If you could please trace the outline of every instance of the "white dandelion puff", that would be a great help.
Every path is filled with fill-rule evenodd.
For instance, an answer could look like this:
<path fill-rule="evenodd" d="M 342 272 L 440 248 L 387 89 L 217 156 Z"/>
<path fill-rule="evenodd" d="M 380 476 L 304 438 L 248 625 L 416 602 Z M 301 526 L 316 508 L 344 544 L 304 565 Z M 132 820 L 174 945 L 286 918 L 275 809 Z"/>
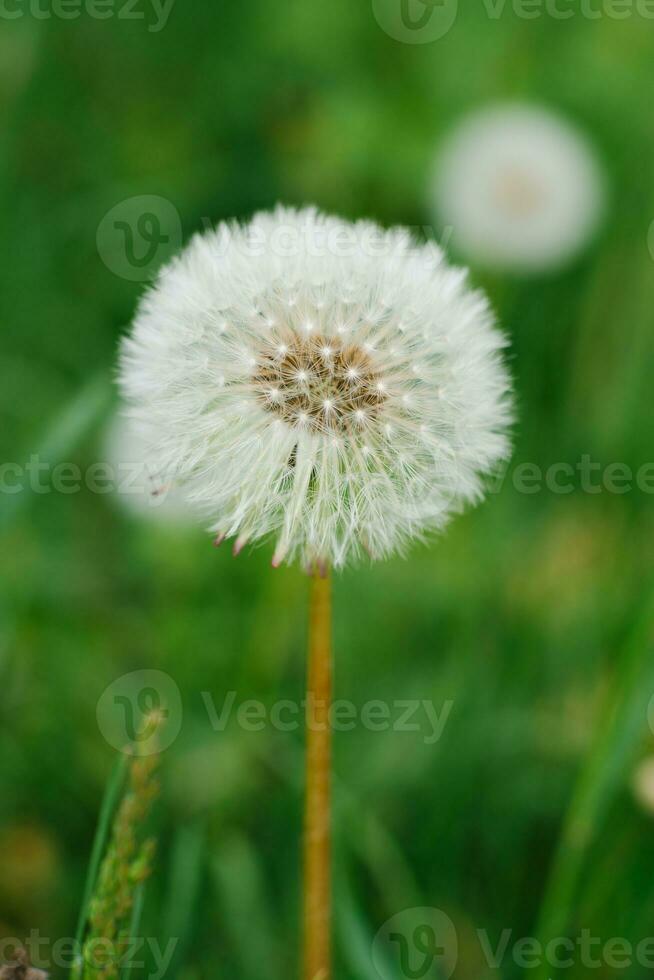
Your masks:
<path fill-rule="evenodd" d="M 439 248 L 417 245 L 403 229 L 386 231 L 368 222 L 353 224 L 309 210 L 280 209 L 257 215 L 248 226 L 227 225 L 195 237 L 179 257 L 167 266 L 144 297 L 122 349 L 120 382 L 133 416 L 157 435 L 148 462 L 163 483 L 174 482 L 207 518 L 217 538 L 236 537 L 236 549 L 270 536 L 276 537 L 274 564 L 297 557 L 308 565 L 324 562 L 338 567 L 366 553 L 376 559 L 401 549 L 412 539 L 444 526 L 450 516 L 483 495 L 483 477 L 509 454 L 510 380 L 501 355 L 505 344 L 484 296 L 468 287 L 463 272 L 449 268 Z"/>
<path fill-rule="evenodd" d="M 528 104 L 510 103 L 477 111 L 466 117 L 445 139 L 437 157 L 432 191 L 434 208 L 440 222 L 451 231 L 452 242 L 469 261 L 490 267 L 529 272 L 560 266 L 577 254 L 597 230 L 605 207 L 605 180 L 593 146 L 578 128 L 550 110 Z"/>

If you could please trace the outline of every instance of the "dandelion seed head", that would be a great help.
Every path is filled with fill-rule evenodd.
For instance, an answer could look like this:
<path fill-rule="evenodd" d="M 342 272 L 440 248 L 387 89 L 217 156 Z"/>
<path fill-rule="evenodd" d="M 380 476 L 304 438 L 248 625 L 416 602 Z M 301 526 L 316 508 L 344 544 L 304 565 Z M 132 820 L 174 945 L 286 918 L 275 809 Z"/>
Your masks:
<path fill-rule="evenodd" d="M 588 242 L 599 225 L 605 205 L 605 180 L 596 152 L 584 133 L 560 115 L 536 105 L 509 102 L 483 109 L 468 116 L 447 136 L 437 156 L 432 192 L 434 207 L 440 224 L 451 230 L 454 244 L 471 261 L 491 267 L 505 268 L 523 272 L 544 270 L 564 264 Z"/>
<path fill-rule="evenodd" d="M 195 237 L 183 253 L 165 268 L 143 299 L 122 350 L 120 381 L 133 417 L 154 433 L 149 466 L 181 488 L 207 518 L 214 535 L 235 537 L 239 548 L 271 535 L 276 538 L 275 558 L 341 564 L 366 554 L 378 559 L 404 548 L 411 539 L 442 528 L 454 513 L 483 496 L 483 476 L 508 454 L 511 413 L 510 380 L 501 356 L 505 343 L 483 295 L 470 289 L 460 271 L 449 267 L 437 246 L 418 246 L 403 229 L 385 231 L 367 222 L 351 225 L 313 210 L 281 209 L 256 216 L 249 226 L 229 225 Z M 191 328 L 201 315 L 207 327 L 200 335 Z M 253 253 L 246 244 L 254 239 L 267 245 Z M 348 240 L 347 254 L 328 244 Z M 447 382 L 448 400 L 438 396 Z M 375 248 L 365 248 L 372 234 Z"/>

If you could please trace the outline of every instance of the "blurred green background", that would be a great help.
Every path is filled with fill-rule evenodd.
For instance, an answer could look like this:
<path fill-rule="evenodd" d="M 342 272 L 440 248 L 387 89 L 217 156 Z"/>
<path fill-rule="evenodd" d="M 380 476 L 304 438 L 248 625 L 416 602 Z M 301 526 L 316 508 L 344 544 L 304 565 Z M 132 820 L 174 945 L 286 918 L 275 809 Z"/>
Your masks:
<path fill-rule="evenodd" d="M 480 3 L 462 5 L 450 33 L 431 44 L 402 44 L 382 31 L 369 2 L 175 3 L 162 30 L 144 0 L 139 21 L 116 16 L 44 17 L 8 1 L 0 18 L 1 205 L 5 258 L 0 267 L 3 344 L 1 459 L 23 466 L 30 456 L 87 466 L 103 457 L 104 431 L 117 403 L 113 383 L 116 350 L 144 284 L 124 277 L 98 231 L 107 212 L 131 197 L 157 194 L 173 204 L 184 240 L 203 225 L 285 201 L 389 223 L 434 226 L 427 202 L 434 155 L 443 133 L 467 111 L 497 99 L 528 98 L 562 111 L 593 138 L 610 180 L 610 205 L 602 233 L 576 262 L 557 274 L 520 279 L 473 270 L 473 279 L 488 290 L 509 335 L 519 403 L 515 453 L 509 471 L 483 506 L 457 520 L 444 538 L 401 559 L 345 572 L 335 582 L 336 695 L 356 703 L 415 698 L 453 704 L 440 741 L 425 745 L 425 732 L 355 730 L 336 734 L 336 948 L 338 980 L 375 980 L 371 943 L 383 922 L 408 907 L 433 906 L 446 912 L 458 930 L 458 978 L 536 976 L 510 954 L 520 936 L 620 936 L 635 944 L 654 934 L 654 810 L 632 789 L 639 762 L 654 750 L 647 705 L 654 690 L 651 492 L 589 493 L 518 492 L 513 476 L 519 464 L 577 463 L 585 453 L 603 468 L 618 461 L 636 470 L 653 459 L 651 391 L 654 281 L 647 231 L 654 216 L 654 22 L 637 15 L 591 19 L 573 4 L 569 20 L 518 17 L 509 5 L 494 19 Z M 271 704 L 303 696 L 307 581 L 298 569 L 269 570 L 269 547 L 233 557 L 212 547 L 203 530 L 137 518 L 106 493 L 5 492 L 1 512 L 0 685 L 0 935 L 72 935 L 102 793 L 116 753 L 97 728 L 97 699 L 113 680 L 140 667 L 164 670 L 179 686 L 185 715 L 179 736 L 163 756 L 157 870 L 147 889 L 145 926 L 153 936 L 183 936 L 169 977 L 286 980 L 298 972 L 302 732 L 212 730 L 201 692 L 210 692 L 219 711 L 227 691 Z M 489 968 L 477 930 L 486 930 L 493 948 L 512 929 L 502 966 Z M 621 975 L 640 978 L 652 971 L 635 960 Z M 604 961 L 593 976 L 614 976 Z M 566 975 L 586 975 L 578 962 Z"/>

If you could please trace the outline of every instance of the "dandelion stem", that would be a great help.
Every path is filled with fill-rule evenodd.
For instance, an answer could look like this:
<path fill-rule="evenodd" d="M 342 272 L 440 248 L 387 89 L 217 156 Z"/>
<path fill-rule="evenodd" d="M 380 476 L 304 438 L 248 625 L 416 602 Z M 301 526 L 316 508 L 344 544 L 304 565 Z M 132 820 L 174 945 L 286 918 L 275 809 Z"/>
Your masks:
<path fill-rule="evenodd" d="M 331 973 L 331 809 L 330 805 L 331 759 L 331 735 L 329 717 L 332 689 L 331 618 L 331 582 L 329 574 L 318 569 L 312 577 L 310 611 L 306 730 L 306 785 L 304 835 L 304 980 L 329 980 Z"/>

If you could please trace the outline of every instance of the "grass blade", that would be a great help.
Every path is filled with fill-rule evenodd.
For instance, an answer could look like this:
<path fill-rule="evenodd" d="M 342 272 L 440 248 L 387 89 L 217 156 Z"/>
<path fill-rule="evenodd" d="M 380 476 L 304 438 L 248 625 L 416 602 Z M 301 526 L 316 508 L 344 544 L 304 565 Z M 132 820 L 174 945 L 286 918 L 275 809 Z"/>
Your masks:
<path fill-rule="evenodd" d="M 193 927 L 203 868 L 205 840 L 204 826 L 198 824 L 193 824 L 180 828 L 173 842 L 167 886 L 167 894 L 163 917 L 163 933 L 167 940 L 175 942 L 175 950 L 167 975 L 173 977 L 179 967 L 180 961 L 189 944 Z"/>
<path fill-rule="evenodd" d="M 127 753 L 121 753 L 115 762 L 113 769 L 106 786 L 86 877 L 82 903 L 77 924 L 75 950 L 81 949 L 89 911 L 89 907 L 95 884 L 114 816 L 125 780 L 129 759 Z"/>
<path fill-rule="evenodd" d="M 542 905 L 536 935 L 543 945 L 553 938 L 566 934 L 586 854 L 615 795 L 623 783 L 644 732 L 647 721 L 648 703 L 654 690 L 654 657 L 652 653 L 652 629 L 654 606 L 651 601 L 632 635 L 623 656 L 622 680 L 609 722 L 601 729 L 595 745 L 581 774 L 565 819 L 549 882 Z M 543 980 L 552 969 L 544 965 L 534 980 Z"/>
<path fill-rule="evenodd" d="M 89 381 L 65 406 L 46 431 L 35 453 L 41 463 L 46 463 L 52 466 L 65 460 L 66 456 L 71 453 L 85 435 L 97 422 L 108 407 L 111 397 L 111 385 L 106 373 L 92 377 Z M 3 505 L 3 511 L 0 523 L 0 530 L 5 530 L 11 522 L 30 501 L 35 496 L 29 487 L 24 487 L 20 493 L 11 495 Z"/>
<path fill-rule="evenodd" d="M 335 923 L 339 941 L 339 949 L 343 958 L 348 965 L 353 975 L 362 980 L 379 980 L 379 974 L 373 963 L 372 956 L 374 935 L 363 915 L 352 889 L 344 854 L 337 854 L 337 871 L 338 899 L 335 905 Z M 391 975 L 392 966 L 387 962 L 385 976 Z"/>
<path fill-rule="evenodd" d="M 275 941 L 275 930 L 270 915 L 271 898 L 266 893 L 265 877 L 255 850 L 247 838 L 240 835 L 232 835 L 223 845 L 212 863 L 213 876 L 224 915 L 225 927 L 229 928 L 231 941 L 239 959 L 241 977 L 259 978 L 262 974 L 262 964 L 265 964 L 265 976 L 271 980 L 279 980 L 281 976 L 278 947 Z"/>
<path fill-rule="evenodd" d="M 143 910 L 145 894 L 145 886 L 142 881 L 137 886 L 134 892 L 130 922 L 128 935 L 128 939 L 133 942 L 139 935 Z M 132 968 L 132 956 L 131 953 L 121 972 L 121 980 L 126 980 Z"/>

